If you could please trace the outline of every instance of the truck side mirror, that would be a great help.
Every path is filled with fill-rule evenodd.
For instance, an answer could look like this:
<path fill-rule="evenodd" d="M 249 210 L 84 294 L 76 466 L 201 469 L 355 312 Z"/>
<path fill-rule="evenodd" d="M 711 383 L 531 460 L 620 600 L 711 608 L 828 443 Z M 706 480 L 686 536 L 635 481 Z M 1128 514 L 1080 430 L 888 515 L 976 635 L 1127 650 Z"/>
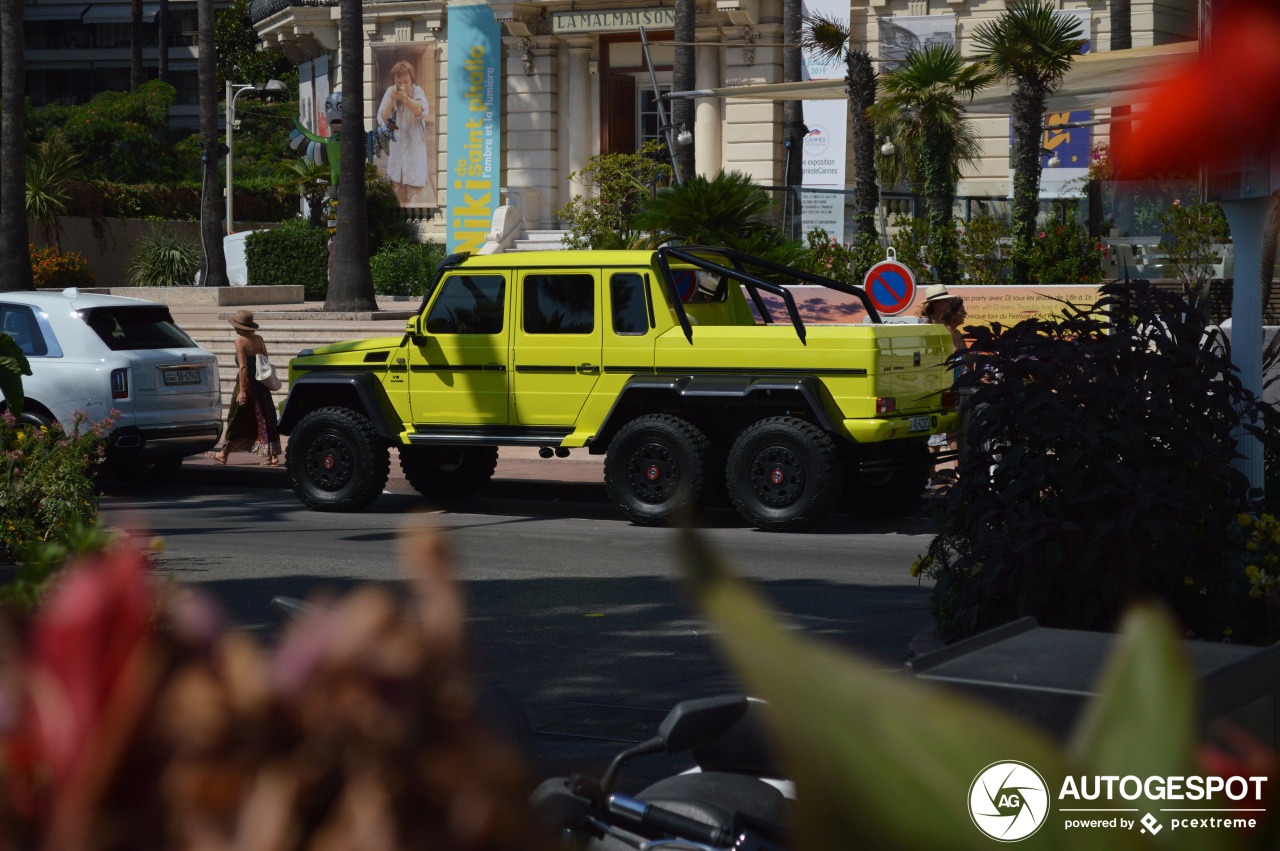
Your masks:
<path fill-rule="evenodd" d="M 419 314 L 408 319 L 406 325 L 405 333 L 411 338 L 419 338 L 423 336 L 421 328 L 421 315 Z"/>

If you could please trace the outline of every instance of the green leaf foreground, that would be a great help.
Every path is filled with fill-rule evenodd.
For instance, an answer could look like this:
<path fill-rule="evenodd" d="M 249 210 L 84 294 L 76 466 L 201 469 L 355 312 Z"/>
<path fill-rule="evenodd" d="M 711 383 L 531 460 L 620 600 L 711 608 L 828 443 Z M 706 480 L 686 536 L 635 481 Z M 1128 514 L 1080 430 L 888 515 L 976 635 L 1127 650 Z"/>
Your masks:
<path fill-rule="evenodd" d="M 824 645 L 784 626 L 756 592 L 734 576 L 701 536 L 685 529 L 681 534 L 680 559 L 697 604 L 718 631 L 717 642 L 749 693 L 768 702 L 767 719 L 785 769 L 797 785 L 795 849 L 842 851 L 851 847 L 990 848 L 993 843 L 973 825 L 966 804 L 973 779 L 992 762 L 1015 759 L 1036 768 L 1046 780 L 1053 803 L 1049 822 L 1020 848 L 1084 849 L 1248 847 L 1250 836 L 1240 833 L 1164 830 L 1154 837 L 1130 830 L 1063 830 L 1055 799 L 1066 775 L 1197 775 L 1194 677 L 1171 620 L 1160 608 L 1142 606 L 1129 612 L 1101 679 L 1098 697 L 1088 705 L 1068 751 L 1015 716 Z"/>
<path fill-rule="evenodd" d="M 0 332 L 0 394 L 3 398 L 9 411 L 15 416 L 21 416 L 25 400 L 21 378 L 32 375 L 30 365 L 25 355 L 14 339 L 6 333 Z"/>

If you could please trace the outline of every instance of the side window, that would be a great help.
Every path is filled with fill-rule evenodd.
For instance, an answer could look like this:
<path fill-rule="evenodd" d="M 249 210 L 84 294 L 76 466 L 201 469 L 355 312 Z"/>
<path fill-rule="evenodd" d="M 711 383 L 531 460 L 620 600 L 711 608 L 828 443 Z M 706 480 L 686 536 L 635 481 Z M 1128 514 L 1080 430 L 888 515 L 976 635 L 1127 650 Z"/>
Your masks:
<path fill-rule="evenodd" d="M 523 327 L 527 334 L 589 334 L 595 330 L 595 280 L 592 275 L 578 274 L 539 274 L 526 276 L 524 280 Z"/>
<path fill-rule="evenodd" d="M 612 275 L 610 281 L 610 292 L 613 328 L 616 335 L 644 335 L 650 328 L 647 290 L 643 277 L 635 273 L 618 273 Z"/>
<path fill-rule="evenodd" d="M 432 305 L 427 320 L 427 332 L 433 334 L 498 334 L 504 329 L 505 278 L 499 275 L 471 275 L 459 274 L 447 277 L 441 285 L 440 293 Z"/>
<path fill-rule="evenodd" d="M 12 337 L 24 354 L 30 357 L 41 357 L 48 354 L 48 347 L 31 308 L 22 305 L 0 304 L 0 330 Z"/>

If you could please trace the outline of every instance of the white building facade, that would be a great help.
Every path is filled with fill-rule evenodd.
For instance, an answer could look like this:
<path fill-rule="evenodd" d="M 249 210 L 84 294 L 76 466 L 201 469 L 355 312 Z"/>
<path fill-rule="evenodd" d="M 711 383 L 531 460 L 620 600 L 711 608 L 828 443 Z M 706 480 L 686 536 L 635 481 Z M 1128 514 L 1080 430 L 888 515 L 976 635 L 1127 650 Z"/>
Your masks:
<path fill-rule="evenodd" d="M 582 189 L 568 178 L 595 154 L 633 151 L 647 139 L 659 137 L 655 91 L 671 90 L 673 3 L 635 3 L 624 0 L 547 0 L 533 3 L 488 2 L 502 29 L 500 182 L 508 198 L 518 202 L 528 228 L 557 228 L 556 210 Z M 446 168 L 448 99 L 448 7 L 440 0 L 385 0 L 364 3 L 365 114 L 371 128 L 390 84 L 389 69 L 402 59 L 414 67 L 414 83 L 425 85 L 429 156 L 433 182 L 416 194 L 413 205 L 447 211 L 449 200 Z M 698 0 L 696 89 L 782 82 L 782 0 Z M 694 145 L 698 172 L 713 173 L 722 168 L 744 171 L 762 186 L 780 186 L 784 163 L 779 102 L 729 98 L 700 98 L 695 105 Z M 888 62 L 914 44 L 949 35 L 964 56 L 973 55 L 973 30 L 1004 11 L 1004 0 L 852 0 L 848 14 L 855 39 L 868 45 L 872 57 Z M 251 13 L 263 44 L 278 46 L 301 67 L 303 123 L 316 131 L 325 95 L 340 87 L 337 0 L 306 0 L 305 5 L 290 5 L 290 0 L 255 0 Z M 1195 39 L 1197 30 L 1198 0 L 1132 0 L 1133 47 Z M 960 185 L 958 194 L 1006 197 L 1010 194 L 1008 115 L 974 115 L 984 146 L 982 160 Z M 1108 0 L 1060 0 L 1054 5 L 1080 18 L 1092 51 L 1109 50 L 1110 16 Z M 1085 171 L 1090 146 L 1106 139 L 1105 122 L 1067 140 L 1050 132 L 1045 138 L 1067 153 L 1060 165 L 1077 177 Z M 1060 192 L 1070 178 L 1046 175 L 1046 193 Z M 650 42 L 651 69 L 641 46 L 641 26 Z M 448 215 L 435 217 L 427 231 L 442 231 Z M 846 157 L 845 186 L 853 187 L 852 161 Z M 1105 110 L 1087 120 L 1106 122 Z M 1058 122 L 1080 123 L 1074 114 Z"/>

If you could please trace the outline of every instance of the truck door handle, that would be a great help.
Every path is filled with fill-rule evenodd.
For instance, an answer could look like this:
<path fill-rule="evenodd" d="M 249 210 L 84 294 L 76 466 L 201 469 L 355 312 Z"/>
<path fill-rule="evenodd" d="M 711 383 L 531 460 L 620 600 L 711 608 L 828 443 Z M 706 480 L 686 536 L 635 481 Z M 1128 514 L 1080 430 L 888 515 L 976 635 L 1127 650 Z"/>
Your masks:
<path fill-rule="evenodd" d="M 578 371 L 582 373 L 591 374 L 598 373 L 600 369 L 599 365 L 584 363 L 578 366 Z"/>

